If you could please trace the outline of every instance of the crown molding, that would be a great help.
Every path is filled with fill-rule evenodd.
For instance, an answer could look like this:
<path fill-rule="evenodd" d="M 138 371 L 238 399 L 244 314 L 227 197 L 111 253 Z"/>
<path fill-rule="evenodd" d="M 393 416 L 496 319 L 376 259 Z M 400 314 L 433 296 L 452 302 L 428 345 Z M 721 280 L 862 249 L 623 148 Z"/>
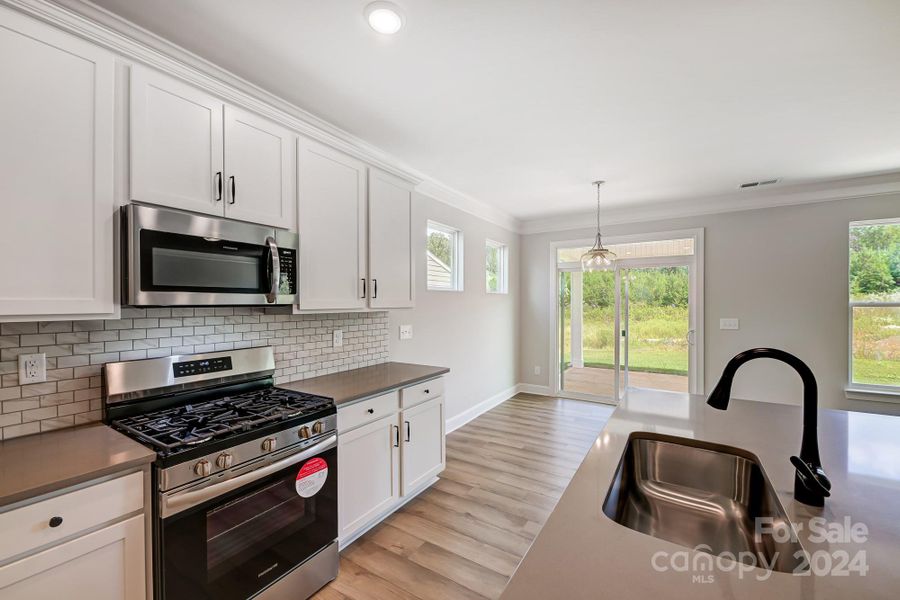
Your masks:
<path fill-rule="evenodd" d="M 726 213 L 864 197 L 900 193 L 900 171 L 884 174 L 838 179 L 776 187 L 762 190 L 755 189 L 691 200 L 661 202 L 631 207 L 614 207 L 604 210 L 603 225 L 613 225 L 657 221 L 705 215 Z M 595 211 L 590 211 L 522 221 L 519 232 L 524 235 L 589 228 L 594 227 Z"/>
<path fill-rule="evenodd" d="M 501 210 L 487 204 L 475 198 L 430 178 L 426 178 L 417 185 L 415 189 L 418 193 L 425 195 L 445 203 L 455 208 L 515 233 L 520 233 L 521 227 L 521 221 Z"/>
<path fill-rule="evenodd" d="M 518 231 L 518 220 L 506 213 L 436 180 L 377 147 L 197 55 L 86 0 L 0 0 L 0 3 L 106 48 L 126 59 L 149 66 L 184 80 L 229 102 L 255 112 L 305 136 L 321 142 L 422 188 L 422 192 L 450 205 L 507 229 Z"/>

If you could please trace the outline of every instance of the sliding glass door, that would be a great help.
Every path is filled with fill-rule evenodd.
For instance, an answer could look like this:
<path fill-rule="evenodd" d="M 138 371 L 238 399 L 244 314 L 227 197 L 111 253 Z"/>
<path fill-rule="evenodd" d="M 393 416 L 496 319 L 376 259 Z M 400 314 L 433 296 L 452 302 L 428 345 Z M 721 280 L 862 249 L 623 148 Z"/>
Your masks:
<path fill-rule="evenodd" d="M 619 244 L 612 246 L 620 258 L 605 271 L 582 272 L 580 263 L 575 260 L 584 249 L 577 247 L 557 249 L 557 393 L 571 397 L 616 402 L 630 389 L 641 388 L 680 392 L 697 392 L 703 383 L 698 381 L 699 348 L 695 346 L 697 329 L 698 309 L 695 296 L 698 288 L 693 239 Z"/>

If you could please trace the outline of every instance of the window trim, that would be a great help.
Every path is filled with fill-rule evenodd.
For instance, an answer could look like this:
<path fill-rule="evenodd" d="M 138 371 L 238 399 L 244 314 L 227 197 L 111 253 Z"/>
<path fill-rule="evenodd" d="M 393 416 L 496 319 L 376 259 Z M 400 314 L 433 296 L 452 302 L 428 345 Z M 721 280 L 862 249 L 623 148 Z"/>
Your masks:
<path fill-rule="evenodd" d="M 426 223 L 426 272 L 425 276 L 426 284 L 426 291 L 445 292 L 460 292 L 464 291 L 464 234 L 462 230 L 429 219 Z M 428 259 L 428 250 L 427 241 L 430 230 L 441 232 L 450 236 L 453 241 L 451 252 L 451 263 L 450 267 L 451 283 L 450 287 L 432 287 L 429 280 L 427 263 Z"/>
<path fill-rule="evenodd" d="M 508 284 L 509 256 L 508 245 L 491 239 L 485 239 L 485 258 L 484 265 L 486 277 L 485 278 L 485 289 L 486 293 L 499 295 L 508 294 Z M 498 289 L 495 291 L 488 289 L 487 282 L 487 249 L 498 249 Z"/>
<path fill-rule="evenodd" d="M 868 384 L 853 381 L 853 308 L 858 307 L 873 307 L 900 308 L 900 300 L 890 301 L 853 300 L 850 287 L 850 272 L 851 250 L 849 243 L 849 232 L 851 228 L 856 227 L 875 225 L 900 225 L 900 217 L 881 219 L 853 221 L 848 222 L 848 261 L 847 265 L 848 331 L 847 382 L 845 389 L 845 397 L 854 400 L 900 403 L 900 385 Z"/>

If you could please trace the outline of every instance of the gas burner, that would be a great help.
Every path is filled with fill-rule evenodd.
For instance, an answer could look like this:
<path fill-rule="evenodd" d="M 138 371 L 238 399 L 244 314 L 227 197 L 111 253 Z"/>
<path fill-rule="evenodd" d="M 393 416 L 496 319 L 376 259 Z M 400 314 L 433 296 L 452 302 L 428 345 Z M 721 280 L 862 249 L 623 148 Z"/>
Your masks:
<path fill-rule="evenodd" d="M 114 420 L 113 424 L 156 446 L 162 453 L 167 454 L 198 445 L 235 433 L 247 431 L 274 422 L 317 412 L 333 406 L 333 400 L 275 387 L 265 387 L 260 389 L 221 398 L 192 403 Z"/>

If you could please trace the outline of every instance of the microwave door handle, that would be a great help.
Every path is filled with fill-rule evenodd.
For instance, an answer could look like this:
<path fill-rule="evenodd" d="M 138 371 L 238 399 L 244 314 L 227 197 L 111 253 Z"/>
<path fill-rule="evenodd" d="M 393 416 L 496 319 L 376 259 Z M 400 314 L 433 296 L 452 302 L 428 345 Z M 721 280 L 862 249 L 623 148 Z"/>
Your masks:
<path fill-rule="evenodd" d="M 211 499 L 263 478 L 280 470 L 333 448 L 337 442 L 337 434 L 332 434 L 321 442 L 307 449 L 255 470 L 200 489 L 176 492 L 168 496 L 162 495 L 161 500 L 161 516 L 164 518 L 205 502 Z"/>
<path fill-rule="evenodd" d="M 269 236 L 265 239 L 269 249 L 270 261 L 269 272 L 270 282 L 270 290 L 266 295 L 266 301 L 269 303 L 275 303 L 277 299 L 280 281 L 280 262 L 278 248 L 273 237 Z"/>

